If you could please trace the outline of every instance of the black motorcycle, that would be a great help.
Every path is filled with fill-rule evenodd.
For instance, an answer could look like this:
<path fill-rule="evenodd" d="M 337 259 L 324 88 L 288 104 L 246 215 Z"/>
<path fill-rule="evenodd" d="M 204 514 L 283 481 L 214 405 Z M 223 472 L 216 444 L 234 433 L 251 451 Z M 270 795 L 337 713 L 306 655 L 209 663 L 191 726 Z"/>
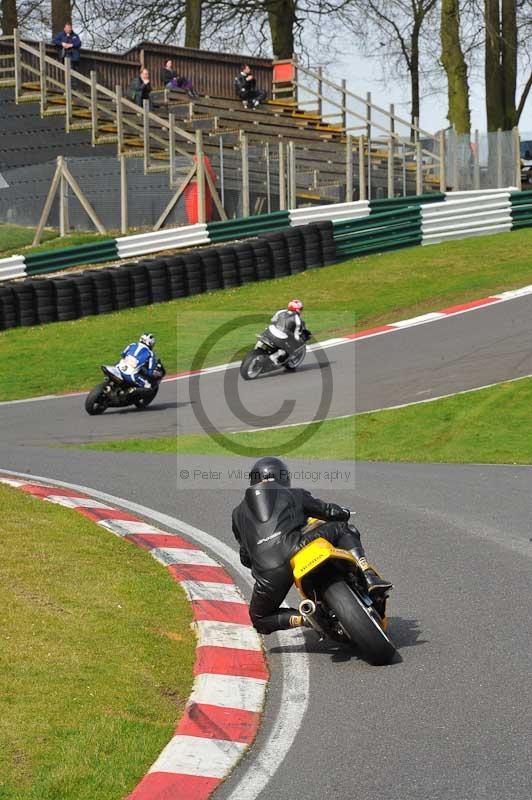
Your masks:
<path fill-rule="evenodd" d="M 311 332 L 305 329 L 301 333 L 301 344 L 289 355 L 283 355 L 279 358 L 279 347 L 274 335 L 267 329 L 257 336 L 257 342 L 254 348 L 244 358 L 240 367 L 240 375 L 246 380 L 253 380 L 269 372 L 283 368 L 288 371 L 295 371 L 302 363 L 306 355 L 306 343 L 311 337 Z"/>
<path fill-rule="evenodd" d="M 85 409 L 89 415 L 95 415 L 102 414 L 107 408 L 122 407 L 133 405 L 140 409 L 145 409 L 155 398 L 158 392 L 160 383 L 166 372 L 162 363 L 159 359 L 150 380 L 151 387 L 147 389 L 135 386 L 120 376 L 120 371 L 115 367 L 102 365 L 101 369 L 105 376 L 105 380 L 90 391 L 85 400 Z"/>

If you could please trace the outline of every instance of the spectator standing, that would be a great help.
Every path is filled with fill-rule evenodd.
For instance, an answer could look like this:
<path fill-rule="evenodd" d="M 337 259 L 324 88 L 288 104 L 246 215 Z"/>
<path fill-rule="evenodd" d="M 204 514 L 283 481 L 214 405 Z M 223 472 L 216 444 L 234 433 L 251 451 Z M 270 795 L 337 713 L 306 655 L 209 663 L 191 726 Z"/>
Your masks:
<path fill-rule="evenodd" d="M 184 90 L 190 98 L 195 98 L 199 96 L 195 91 L 191 80 L 183 76 L 178 76 L 176 71 L 173 68 L 173 63 L 171 59 L 166 61 L 161 73 L 161 80 L 165 88 L 177 90 L 178 89 Z"/>
<path fill-rule="evenodd" d="M 65 59 L 69 58 L 72 66 L 79 64 L 80 56 L 81 41 L 78 35 L 74 33 L 71 22 L 66 22 L 63 30 L 54 36 L 53 43 L 58 49 L 58 53 L 60 60 L 64 63 Z"/>
<path fill-rule="evenodd" d="M 139 74 L 132 82 L 130 88 L 130 99 L 142 108 L 144 100 L 148 100 L 150 103 L 150 108 L 152 108 L 152 102 L 150 96 L 152 88 L 148 68 L 142 67 Z"/>
<path fill-rule="evenodd" d="M 267 95 L 265 91 L 257 89 L 255 76 L 254 77 L 248 64 L 244 64 L 240 72 L 235 78 L 235 87 L 237 94 L 242 101 L 244 106 L 249 109 L 257 108 L 262 103 L 266 100 Z"/>

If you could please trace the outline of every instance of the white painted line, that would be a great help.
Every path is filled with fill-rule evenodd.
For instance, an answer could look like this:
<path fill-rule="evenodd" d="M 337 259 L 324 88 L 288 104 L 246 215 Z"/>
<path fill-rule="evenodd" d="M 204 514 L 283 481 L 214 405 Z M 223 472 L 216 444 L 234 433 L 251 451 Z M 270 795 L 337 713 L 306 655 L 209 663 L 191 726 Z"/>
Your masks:
<path fill-rule="evenodd" d="M 155 548 L 150 551 L 153 557 L 162 564 L 167 566 L 180 564 L 191 565 L 214 566 L 219 566 L 218 563 L 202 550 L 195 550 L 183 548 L 168 548 Z"/>
<path fill-rule="evenodd" d="M 202 673 L 196 676 L 189 702 L 194 703 L 214 705 L 226 708 L 232 708 L 254 712 L 263 711 L 266 681 L 262 679 L 220 674 Z"/>
<path fill-rule="evenodd" d="M 81 497 L 73 497 L 61 495 L 50 495 L 42 499 L 66 507 L 74 509 L 78 507 L 113 510 L 109 505 L 91 498 Z"/>
<path fill-rule="evenodd" d="M 215 582 L 184 580 L 179 582 L 191 601 L 202 600 L 244 603 L 245 602 L 239 592 L 233 584 L 227 584 Z"/>
<path fill-rule="evenodd" d="M 431 312 L 426 314 L 393 323 L 394 328 L 403 328 L 411 326 L 415 326 L 427 323 L 448 316 L 439 312 Z"/>
<path fill-rule="evenodd" d="M 165 772 L 214 778 L 224 778 L 247 749 L 247 744 L 225 740 L 221 740 L 190 736 L 177 735 L 169 742 L 151 768 L 148 773 L 159 772 Z"/>
<path fill-rule="evenodd" d="M 236 623 L 222 622 L 210 620 L 199 620 L 194 623 L 197 633 L 199 646 L 226 647 L 245 650 L 253 650 L 260 651 L 262 647 L 260 639 L 255 630 L 249 625 L 244 625 Z"/>
<path fill-rule="evenodd" d="M 280 631 L 277 636 L 280 643 L 278 656 L 280 660 L 282 673 L 282 687 L 279 709 L 259 752 L 249 757 L 247 768 L 243 767 L 243 774 L 228 800 L 256 800 L 280 767 L 291 748 L 303 724 L 309 701 L 309 661 L 305 646 L 305 638 L 302 631 L 295 629 L 291 631 Z M 165 528 L 171 528 L 210 550 L 228 566 L 250 588 L 253 583 L 250 573 L 241 563 L 237 552 L 214 536 L 181 520 L 138 503 L 81 485 L 15 471 L 0 469 L 0 473 L 35 482 L 41 481 L 49 485 L 59 486 L 81 492 L 155 520 Z"/>
<path fill-rule="evenodd" d="M 129 534 L 143 534 L 164 533 L 152 525 L 146 522 L 133 521 L 129 520 L 111 519 L 98 520 L 98 524 L 119 536 L 125 536 Z"/>

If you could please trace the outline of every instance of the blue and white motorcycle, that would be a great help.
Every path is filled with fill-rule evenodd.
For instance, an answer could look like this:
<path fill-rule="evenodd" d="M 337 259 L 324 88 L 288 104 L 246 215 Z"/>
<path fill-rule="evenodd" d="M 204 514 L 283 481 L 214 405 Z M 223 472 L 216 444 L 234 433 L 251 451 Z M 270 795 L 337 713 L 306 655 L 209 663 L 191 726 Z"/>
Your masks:
<path fill-rule="evenodd" d="M 85 409 L 89 415 L 100 415 L 109 407 L 124 407 L 133 405 L 140 409 L 144 409 L 153 402 L 158 392 L 160 383 L 166 372 L 160 359 L 158 359 L 150 381 L 150 388 L 143 388 L 134 384 L 132 380 L 136 365 L 129 363 L 130 356 L 126 356 L 119 361 L 116 366 L 102 365 L 101 369 L 105 377 L 104 381 L 96 386 L 90 391 L 85 400 Z"/>

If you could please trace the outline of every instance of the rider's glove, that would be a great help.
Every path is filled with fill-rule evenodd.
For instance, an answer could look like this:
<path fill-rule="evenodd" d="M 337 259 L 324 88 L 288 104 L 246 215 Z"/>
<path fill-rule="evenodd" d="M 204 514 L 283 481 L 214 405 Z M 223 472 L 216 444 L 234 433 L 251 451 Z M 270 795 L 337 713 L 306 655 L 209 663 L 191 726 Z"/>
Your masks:
<path fill-rule="evenodd" d="M 252 565 L 249 555 L 246 549 L 242 546 L 241 545 L 239 554 L 240 556 L 240 560 L 243 566 L 250 569 Z"/>

